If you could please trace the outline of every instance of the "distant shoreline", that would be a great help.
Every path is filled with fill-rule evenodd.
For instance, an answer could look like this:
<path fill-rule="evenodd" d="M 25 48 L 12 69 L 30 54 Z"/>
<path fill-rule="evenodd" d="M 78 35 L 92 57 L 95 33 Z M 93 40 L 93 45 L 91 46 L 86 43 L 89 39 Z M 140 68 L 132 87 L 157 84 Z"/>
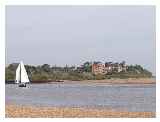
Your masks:
<path fill-rule="evenodd" d="M 130 78 L 126 79 L 112 79 L 98 80 L 87 80 L 81 81 L 79 82 L 88 83 L 100 83 L 115 84 L 155 84 L 156 82 L 156 80 L 152 78 L 136 78 L 138 79 L 134 78 Z"/>
<path fill-rule="evenodd" d="M 48 83 L 53 84 L 51 83 L 56 84 L 54 83 L 59 84 L 78 84 L 76 83 L 81 84 L 98 84 L 96 83 L 101 84 L 114 84 L 112 85 L 116 84 L 114 85 L 119 84 L 156 84 L 156 79 L 154 78 L 134 78 L 122 79 L 118 78 L 114 79 L 116 78 L 112 79 L 98 80 L 83 80 L 79 81 L 63 80 L 59 80 L 55 81 L 51 80 L 43 80 L 35 81 L 31 81 L 31 83 L 35 84 Z M 14 81 L 6 81 L 6 84 L 14 84 Z"/>

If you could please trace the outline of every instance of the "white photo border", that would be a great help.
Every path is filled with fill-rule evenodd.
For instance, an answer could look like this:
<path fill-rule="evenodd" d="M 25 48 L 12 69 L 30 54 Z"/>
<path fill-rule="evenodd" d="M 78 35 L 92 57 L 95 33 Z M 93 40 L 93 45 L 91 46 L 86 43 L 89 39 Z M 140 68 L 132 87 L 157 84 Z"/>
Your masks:
<path fill-rule="evenodd" d="M 159 0 L 1 0 L 0 3 L 0 74 L 1 72 L 0 79 L 0 119 L 2 119 L 5 121 L 15 121 L 20 122 L 22 121 L 22 119 L 5 118 L 5 7 L 8 5 L 152 5 L 156 6 L 156 119 L 154 118 L 148 119 L 144 118 L 140 119 L 137 120 L 144 121 L 152 121 L 154 120 L 159 121 L 157 120 L 160 116 L 160 95 L 157 93 L 160 93 L 160 46 L 160 4 Z M 71 119 L 55 118 L 54 121 L 80 121 L 127 121 L 135 121 L 135 117 L 134 119 L 129 119 L 116 118 L 118 119 L 112 118 L 113 119 L 105 118 L 106 119 L 100 118 L 92 119 L 86 118 L 81 119 L 75 118 L 77 119 Z M 36 121 L 53 121 L 53 119 L 49 118 L 37 118 Z M 28 122 L 29 121 L 35 121 L 35 119 L 27 118 L 29 119 L 23 119 L 23 122 L 24 121 Z"/>

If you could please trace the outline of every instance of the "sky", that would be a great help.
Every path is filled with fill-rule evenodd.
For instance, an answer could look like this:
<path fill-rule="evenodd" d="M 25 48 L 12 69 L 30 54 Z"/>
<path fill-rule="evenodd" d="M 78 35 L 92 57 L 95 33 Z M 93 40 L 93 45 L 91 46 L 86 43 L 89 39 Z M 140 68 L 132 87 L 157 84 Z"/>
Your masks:
<path fill-rule="evenodd" d="M 62 66 L 69 65 L 80 65 L 86 61 L 97 61 L 106 62 L 111 61 L 116 62 L 120 62 L 124 60 L 128 65 L 133 64 L 138 64 L 142 66 L 150 71 L 155 74 L 156 67 L 156 63 L 155 24 L 155 10 L 154 6 L 7 6 L 6 9 L 6 64 L 23 61 L 26 64 L 37 65 L 46 64 Z"/>

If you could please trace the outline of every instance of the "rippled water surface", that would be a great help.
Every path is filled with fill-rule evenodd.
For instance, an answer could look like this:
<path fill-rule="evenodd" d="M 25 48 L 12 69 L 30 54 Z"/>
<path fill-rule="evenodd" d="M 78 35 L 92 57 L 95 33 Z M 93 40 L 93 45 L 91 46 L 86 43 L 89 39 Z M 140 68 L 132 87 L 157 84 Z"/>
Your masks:
<path fill-rule="evenodd" d="M 97 85 L 75 84 L 29 84 L 27 88 L 21 88 L 19 87 L 15 84 L 6 84 L 6 103 L 16 104 L 23 105 L 27 105 L 48 106 L 79 106 L 101 107 L 105 107 L 122 110 L 133 111 L 150 111 L 155 112 L 156 110 L 156 88 L 155 84 L 149 85 Z"/>

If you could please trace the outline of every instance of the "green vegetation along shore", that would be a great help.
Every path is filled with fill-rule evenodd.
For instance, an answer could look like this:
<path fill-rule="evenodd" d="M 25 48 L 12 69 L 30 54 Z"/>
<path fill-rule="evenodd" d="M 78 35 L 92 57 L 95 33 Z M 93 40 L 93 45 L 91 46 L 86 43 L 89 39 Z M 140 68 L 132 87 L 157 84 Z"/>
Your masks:
<path fill-rule="evenodd" d="M 34 81 L 39 80 L 70 80 L 74 81 L 87 80 L 100 80 L 116 78 L 122 79 L 133 78 L 153 78 L 152 73 L 142 67 L 143 66 L 137 65 L 130 65 L 128 66 L 126 71 L 124 72 L 114 72 L 107 74 L 98 74 L 96 75 L 92 73 L 92 66 L 90 65 L 85 65 L 89 63 L 87 62 L 86 62 L 82 65 L 81 69 L 79 69 L 74 66 L 69 67 L 67 65 L 64 67 L 51 66 L 47 64 L 39 65 L 40 66 L 25 65 L 30 80 Z M 15 79 L 15 72 L 18 65 L 18 63 L 14 63 L 9 65 L 6 67 L 6 81 Z"/>

